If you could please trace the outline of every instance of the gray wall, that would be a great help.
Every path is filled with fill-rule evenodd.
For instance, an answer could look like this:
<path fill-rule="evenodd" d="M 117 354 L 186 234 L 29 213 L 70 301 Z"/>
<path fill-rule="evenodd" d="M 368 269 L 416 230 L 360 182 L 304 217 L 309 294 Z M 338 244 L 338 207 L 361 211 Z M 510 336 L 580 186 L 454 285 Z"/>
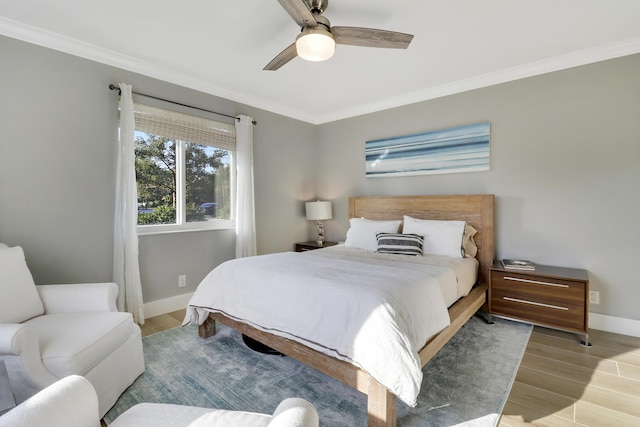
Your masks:
<path fill-rule="evenodd" d="M 111 281 L 113 213 L 118 95 L 106 89 L 109 83 L 128 81 L 138 91 L 233 115 L 246 114 L 255 117 L 254 140 L 258 252 L 265 253 L 290 250 L 294 242 L 312 238 L 314 225 L 304 219 L 303 201 L 319 198 L 334 200 L 334 219 L 326 222 L 327 239 L 343 241 L 347 226 L 347 197 L 351 195 L 492 193 L 496 195 L 496 256 L 529 258 L 537 262 L 589 269 L 592 289 L 601 291 L 602 304 L 590 308 L 594 312 L 640 320 L 640 288 L 635 270 L 640 232 L 635 223 L 640 206 L 640 78 L 640 54 L 317 126 L 149 78 L 0 36 L 0 241 L 23 246 L 36 283 Z M 479 122 L 491 121 L 491 172 L 369 179 L 364 176 L 364 141 Z M 210 231 L 143 236 L 139 239 L 144 301 L 149 302 L 193 291 L 202 277 L 215 265 L 234 256 L 234 231 Z M 177 289 L 177 274 L 187 274 L 187 289 Z"/>
<path fill-rule="evenodd" d="M 317 139 L 318 161 L 318 188 L 322 197 L 334 200 L 334 219 L 325 226 L 328 239 L 343 240 L 347 227 L 347 198 L 351 195 L 402 195 L 492 193 L 496 195 L 496 257 L 527 258 L 539 263 L 588 269 L 591 289 L 600 291 L 601 304 L 591 306 L 589 311 L 626 318 L 640 320 L 640 285 L 637 272 L 640 255 L 640 229 L 637 225 L 640 200 L 640 55 L 626 57 L 540 76 L 319 126 Z M 447 128 L 482 121 L 491 122 L 491 170 L 487 172 L 388 178 L 364 178 L 364 144 L 366 140 Z"/>
<path fill-rule="evenodd" d="M 109 83 L 128 82 L 137 91 L 231 115 L 248 114 L 259 122 L 254 128 L 254 141 L 258 252 L 262 253 L 291 250 L 294 242 L 308 239 L 309 228 L 301 207 L 303 201 L 315 198 L 315 175 L 308 173 L 316 165 L 308 151 L 315 136 L 316 126 L 115 68 L 0 36 L 0 242 L 23 246 L 34 279 L 38 284 L 105 281 L 112 281 L 113 227 L 118 94 L 107 89 Z M 218 264 L 235 256 L 235 234 L 232 230 L 165 234 L 140 237 L 140 261 L 144 301 L 149 302 L 193 291 L 206 273 Z M 178 289 L 178 274 L 187 274 L 187 287 Z"/>

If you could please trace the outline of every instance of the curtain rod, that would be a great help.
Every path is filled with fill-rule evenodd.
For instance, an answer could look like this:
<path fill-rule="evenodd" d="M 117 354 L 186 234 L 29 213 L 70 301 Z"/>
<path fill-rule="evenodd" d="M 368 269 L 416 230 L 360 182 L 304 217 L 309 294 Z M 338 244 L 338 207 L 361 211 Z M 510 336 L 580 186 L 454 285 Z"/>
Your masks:
<path fill-rule="evenodd" d="M 205 109 L 198 107 L 196 107 L 181 103 L 161 98 L 154 96 L 132 91 L 132 93 L 141 96 L 161 101 L 173 104 L 202 111 L 234 119 L 235 120 L 240 120 L 237 117 Z M 119 93 L 121 93 L 121 89 L 117 86 L 113 84 L 109 84 L 109 90 L 118 90 Z M 252 120 L 252 124 L 256 125 L 258 121 Z"/>

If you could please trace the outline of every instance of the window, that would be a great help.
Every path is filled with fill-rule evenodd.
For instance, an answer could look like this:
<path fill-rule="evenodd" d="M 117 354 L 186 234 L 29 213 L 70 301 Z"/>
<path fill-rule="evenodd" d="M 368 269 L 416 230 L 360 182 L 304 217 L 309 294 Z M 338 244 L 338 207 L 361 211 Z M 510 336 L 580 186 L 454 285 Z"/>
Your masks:
<path fill-rule="evenodd" d="M 172 231 L 229 228 L 233 227 L 234 186 L 235 166 L 234 160 L 235 148 L 235 125 L 142 104 L 134 103 L 135 125 L 135 160 L 138 200 L 138 229 L 140 234 Z"/>

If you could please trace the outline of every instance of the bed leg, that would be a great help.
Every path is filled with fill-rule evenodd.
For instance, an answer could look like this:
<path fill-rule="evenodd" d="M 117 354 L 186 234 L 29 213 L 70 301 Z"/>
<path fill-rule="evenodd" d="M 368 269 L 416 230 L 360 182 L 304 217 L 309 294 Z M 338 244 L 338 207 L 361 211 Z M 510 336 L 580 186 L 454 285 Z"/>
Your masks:
<path fill-rule="evenodd" d="M 374 379 L 370 378 L 369 384 L 368 401 L 368 427 L 396 427 L 396 396 Z"/>
<path fill-rule="evenodd" d="M 215 335 L 216 331 L 216 327 L 215 320 L 210 317 L 207 317 L 207 318 L 203 324 L 199 325 L 198 329 L 198 333 L 201 338 L 207 338 L 212 336 Z"/>

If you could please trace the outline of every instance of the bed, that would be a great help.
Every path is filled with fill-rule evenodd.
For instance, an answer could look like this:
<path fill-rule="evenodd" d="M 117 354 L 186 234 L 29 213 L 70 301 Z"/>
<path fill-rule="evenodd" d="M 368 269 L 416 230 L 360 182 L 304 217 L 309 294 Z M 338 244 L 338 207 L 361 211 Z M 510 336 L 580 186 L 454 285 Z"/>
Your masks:
<path fill-rule="evenodd" d="M 380 343 L 385 351 L 363 351 L 358 342 L 369 345 L 361 336 L 374 335 L 370 332 L 380 328 L 380 336 L 392 336 L 397 326 L 389 325 L 390 335 L 383 335 L 386 323 L 377 319 L 364 321 L 354 317 L 363 303 L 363 310 L 379 311 L 375 308 L 386 304 L 375 300 L 373 295 L 380 293 L 379 288 L 365 294 L 364 287 L 355 285 L 356 296 L 338 292 L 341 298 L 334 298 L 331 310 L 322 310 L 321 291 L 317 296 L 319 309 L 317 317 L 312 315 L 314 309 L 308 308 L 303 317 L 298 313 L 295 322 L 281 323 L 280 312 L 291 311 L 293 317 L 300 308 L 292 306 L 290 310 L 279 309 L 267 314 L 268 308 L 250 304 L 249 296 L 261 290 L 249 283 L 246 289 L 239 285 L 222 292 L 212 290 L 210 277 L 232 267 L 216 268 L 199 286 L 190 303 L 185 323 L 192 320 L 198 322 L 200 337 L 214 336 L 216 320 L 235 329 L 243 334 L 367 394 L 368 426 L 394 426 L 396 422 L 396 401 L 398 397 L 410 404 L 417 393 L 413 372 L 426 364 L 486 301 L 488 269 L 493 264 L 493 195 L 452 195 L 448 196 L 417 196 L 351 197 L 349 201 L 349 218 L 364 218 L 375 221 L 401 220 L 405 215 L 420 220 L 447 220 L 464 221 L 477 230 L 474 239 L 477 251 L 474 261 L 477 266 L 477 280 L 462 292 L 463 297 L 443 297 L 442 309 L 439 302 L 427 308 L 426 300 L 439 299 L 428 294 L 442 282 L 441 268 L 429 269 L 403 255 L 391 255 L 396 258 L 403 258 L 389 275 L 396 275 L 405 292 L 414 292 L 412 285 L 420 275 L 431 275 L 430 286 L 414 286 L 416 292 L 424 293 L 403 297 L 413 306 L 424 303 L 425 309 L 411 312 L 409 338 L 402 336 L 408 349 L 402 349 L 386 338 Z M 313 283 L 313 289 L 327 287 L 333 291 L 323 293 L 332 295 L 346 287 L 336 287 L 322 276 L 335 276 L 343 270 L 346 278 L 353 266 L 362 265 L 361 270 L 371 270 L 370 274 L 384 277 L 384 260 L 371 260 L 345 248 L 327 248 L 308 254 L 285 253 L 234 260 L 235 269 L 222 278 L 234 277 L 241 283 L 249 263 L 261 272 L 261 282 L 271 281 L 276 286 L 287 281 L 287 270 L 306 269 L 305 282 Z M 343 324 L 356 323 L 354 345 L 344 348 L 319 326 L 334 321 Z M 388 347 L 388 358 L 404 360 L 397 370 L 399 376 L 406 372 L 407 376 L 390 385 L 388 377 L 395 377 L 375 366 L 377 354 L 385 355 Z M 314 326 L 318 336 L 305 337 L 306 330 Z M 414 317 L 422 317 L 422 312 L 429 313 L 428 319 L 417 322 Z M 332 274 L 319 274 L 323 267 L 332 269 Z M 304 299 L 304 295 L 293 294 L 291 300 Z M 214 293 L 218 299 L 215 304 L 208 301 Z M 349 326 L 340 333 L 349 337 Z M 440 310 L 448 320 L 443 324 Z M 290 264 L 286 269 L 281 267 L 283 261 Z M 357 281 L 356 275 L 345 280 Z M 384 289 L 397 287 L 383 284 Z M 399 315 L 400 321 L 408 315 Z"/>

